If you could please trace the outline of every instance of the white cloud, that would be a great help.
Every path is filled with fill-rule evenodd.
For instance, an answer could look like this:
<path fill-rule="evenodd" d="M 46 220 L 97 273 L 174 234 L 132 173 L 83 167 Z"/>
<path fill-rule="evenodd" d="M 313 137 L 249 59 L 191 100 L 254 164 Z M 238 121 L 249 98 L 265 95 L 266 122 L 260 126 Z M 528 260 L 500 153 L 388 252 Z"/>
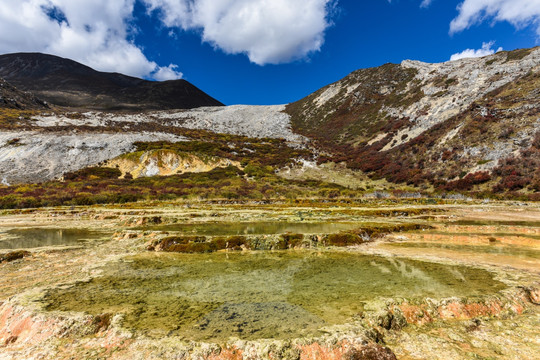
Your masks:
<path fill-rule="evenodd" d="M 128 39 L 135 30 L 131 24 L 136 0 L 0 0 L 0 53 L 23 52 L 39 52 L 48 53 L 72 59 L 102 71 L 114 71 L 140 77 L 152 77 L 158 80 L 178 78 L 183 75 L 174 64 L 162 68 L 147 58 L 140 47 Z M 252 62 L 259 64 L 276 64 L 296 60 L 320 49 L 324 41 L 325 30 L 330 26 L 331 13 L 337 4 L 337 0 L 143 0 L 151 11 L 157 11 L 164 25 L 174 30 L 179 29 L 200 31 L 203 40 L 229 54 L 246 54 Z"/>
<path fill-rule="evenodd" d="M 102 71 L 115 71 L 134 76 L 143 77 L 162 76 L 182 73 L 174 71 L 174 65 L 163 68 L 146 58 L 141 49 L 128 39 L 132 29 L 129 24 L 132 17 L 135 0 L 0 0 L 0 53 L 23 52 L 39 52 L 48 53 L 72 59 Z"/>
<path fill-rule="evenodd" d="M 320 50 L 323 43 L 325 30 L 330 26 L 330 13 L 336 4 L 336 0 L 144 0 L 150 10 L 159 12 L 162 21 L 168 27 L 176 27 L 186 30 L 201 30 L 202 39 L 229 54 L 246 54 L 252 62 L 260 65 L 284 63 L 305 57 L 310 53 Z"/>
<path fill-rule="evenodd" d="M 421 8 L 426 8 L 430 6 L 433 0 L 422 0 L 421 4 L 420 5 Z M 391 0 L 386 0 L 390 3 L 391 3 Z"/>
<path fill-rule="evenodd" d="M 538 36 L 540 36 L 540 0 L 466 0 L 458 6 L 459 15 L 450 23 L 450 33 L 453 34 L 467 29 L 473 25 L 481 23 L 487 20 L 491 20 L 495 22 L 505 21 L 509 22 L 518 28 L 532 25 L 536 27 Z"/>
<path fill-rule="evenodd" d="M 432 0 L 423 0 L 421 3 L 420 7 L 422 8 L 426 8 L 430 6 L 432 2 Z"/>
<path fill-rule="evenodd" d="M 481 49 L 473 50 L 475 49 L 467 49 L 462 52 L 455 54 L 451 55 L 450 61 L 453 61 L 465 58 L 473 58 L 487 56 L 503 50 L 500 46 L 496 51 L 492 48 L 495 43 L 496 42 L 492 41 L 487 43 L 484 42 Z"/>
<path fill-rule="evenodd" d="M 183 74 L 180 72 L 176 70 L 179 66 L 172 64 L 170 64 L 170 65 L 166 67 L 162 67 L 157 71 L 153 74 L 153 78 L 159 81 L 173 80 L 182 78 Z"/>

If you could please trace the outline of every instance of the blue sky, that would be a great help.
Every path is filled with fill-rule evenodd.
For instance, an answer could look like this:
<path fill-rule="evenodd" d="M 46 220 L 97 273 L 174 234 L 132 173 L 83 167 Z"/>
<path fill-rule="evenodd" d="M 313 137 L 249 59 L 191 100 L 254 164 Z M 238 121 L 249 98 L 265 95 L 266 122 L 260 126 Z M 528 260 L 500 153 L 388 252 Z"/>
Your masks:
<path fill-rule="evenodd" d="M 451 56 L 465 51 L 468 56 L 487 54 L 501 48 L 505 50 L 536 46 L 540 37 L 540 0 L 356 0 L 155 0 L 0 0 L 0 53 L 23 51 L 39 51 L 71 58 L 103 71 L 116 71 L 150 79 L 168 79 L 182 77 L 226 104 L 279 104 L 295 101 L 359 68 L 378 66 L 388 62 L 398 63 L 405 59 L 439 62 L 450 60 Z"/>

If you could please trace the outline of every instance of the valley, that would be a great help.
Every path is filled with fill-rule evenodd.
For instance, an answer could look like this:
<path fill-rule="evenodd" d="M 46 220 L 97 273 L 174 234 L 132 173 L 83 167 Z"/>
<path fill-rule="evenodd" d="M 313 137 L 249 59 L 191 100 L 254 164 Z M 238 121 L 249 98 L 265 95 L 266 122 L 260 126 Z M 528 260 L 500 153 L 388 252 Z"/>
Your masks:
<path fill-rule="evenodd" d="M 264 106 L 224 105 L 184 80 L 153 82 L 114 73 L 98 72 L 75 62 L 49 55 L 24 53 L 0 55 L 0 141 L 0 359 L 356 359 L 360 360 L 429 359 L 535 359 L 540 349 L 540 131 L 539 109 L 540 47 L 436 64 L 409 61 L 356 71 L 292 104 Z"/>

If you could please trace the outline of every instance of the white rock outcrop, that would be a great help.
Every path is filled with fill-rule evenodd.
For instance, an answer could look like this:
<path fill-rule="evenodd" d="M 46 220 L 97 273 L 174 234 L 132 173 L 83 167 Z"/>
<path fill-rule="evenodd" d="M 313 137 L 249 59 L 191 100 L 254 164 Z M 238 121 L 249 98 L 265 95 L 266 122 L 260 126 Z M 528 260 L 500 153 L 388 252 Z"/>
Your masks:
<path fill-rule="evenodd" d="M 404 108 L 392 108 L 386 107 L 381 110 L 395 117 L 409 117 L 413 124 L 410 128 L 399 131 L 392 140 L 382 151 L 388 150 L 414 138 L 434 126 L 445 121 L 467 109 L 474 101 L 532 71 L 538 71 L 540 67 L 540 48 L 536 48 L 528 55 L 518 61 L 508 61 L 505 53 L 499 53 L 483 58 L 470 58 L 442 63 L 433 64 L 417 61 L 405 60 L 400 65 L 405 68 L 412 68 L 418 71 L 416 78 L 421 84 L 422 90 L 426 96 L 408 107 Z"/>
<path fill-rule="evenodd" d="M 289 115 L 283 112 L 286 106 L 258 106 L 236 105 L 225 107 L 207 107 L 190 110 L 162 111 L 133 114 L 90 112 L 61 115 L 46 113 L 32 117 L 32 124 L 39 128 L 49 128 L 47 132 L 36 131 L 18 132 L 0 132 L 0 182 L 7 184 L 44 181 L 60 177 L 64 173 L 97 164 L 133 150 L 136 141 L 185 141 L 184 137 L 161 132 L 144 132 L 140 133 L 130 130 L 134 125 L 143 124 L 150 128 L 154 125 L 177 128 L 200 129 L 214 132 L 246 136 L 256 138 L 283 138 L 295 146 L 301 146 L 307 139 L 292 132 Z M 54 127 L 76 128 L 84 126 L 96 129 L 91 131 L 51 130 Z M 104 131 L 97 128 L 123 129 L 127 132 Z"/>
<path fill-rule="evenodd" d="M 33 132 L 0 132 L 0 180 L 5 184 L 28 183 L 49 180 L 59 177 L 66 172 L 76 170 L 99 163 L 135 149 L 133 143 L 139 141 L 169 141 L 174 142 L 187 140 L 183 137 L 162 133 L 80 133 L 76 134 L 42 133 L 34 130 Z"/>

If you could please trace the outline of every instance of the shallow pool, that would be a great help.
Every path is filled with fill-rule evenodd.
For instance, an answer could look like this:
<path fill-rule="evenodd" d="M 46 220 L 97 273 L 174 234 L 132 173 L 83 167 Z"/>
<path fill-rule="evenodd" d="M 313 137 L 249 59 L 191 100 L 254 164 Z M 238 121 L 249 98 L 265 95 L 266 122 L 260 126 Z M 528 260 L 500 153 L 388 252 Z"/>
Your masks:
<path fill-rule="evenodd" d="M 386 298 L 443 298 L 453 296 L 471 296 L 491 294 L 505 288 L 504 284 L 495 280 L 489 272 L 464 266 L 452 266 L 419 261 L 363 255 L 346 252 L 282 251 L 274 252 L 214 253 L 197 255 L 148 253 L 128 258 L 121 262 L 106 265 L 102 276 L 85 283 L 80 283 L 71 288 L 51 291 L 47 294 L 48 310 L 81 311 L 96 315 L 106 313 L 124 313 L 124 326 L 150 336 L 178 335 L 188 340 L 224 341 L 232 337 L 244 339 L 283 338 L 317 335 L 322 327 L 346 322 L 363 311 L 371 302 Z"/>
<path fill-rule="evenodd" d="M 108 233 L 101 231 L 96 231 L 84 229 L 65 229 L 43 228 L 26 228 L 24 229 L 15 229 L 5 232 L 0 240 L 0 249 L 13 249 L 34 248 L 52 246 L 60 246 L 79 245 L 89 240 L 95 240 L 104 237 Z"/>
<path fill-rule="evenodd" d="M 540 221 L 513 220 L 458 220 L 449 222 L 450 225 L 455 225 L 476 226 L 509 226 L 532 227 L 540 227 Z"/>
<path fill-rule="evenodd" d="M 540 250 L 536 248 L 508 245 L 477 245 L 455 244 L 449 244 L 433 242 L 404 242 L 400 243 L 388 243 L 387 246 L 404 248 L 425 249 L 441 249 L 467 253 L 481 253 L 499 255 L 507 255 L 519 258 L 523 258 L 540 259 Z"/>

